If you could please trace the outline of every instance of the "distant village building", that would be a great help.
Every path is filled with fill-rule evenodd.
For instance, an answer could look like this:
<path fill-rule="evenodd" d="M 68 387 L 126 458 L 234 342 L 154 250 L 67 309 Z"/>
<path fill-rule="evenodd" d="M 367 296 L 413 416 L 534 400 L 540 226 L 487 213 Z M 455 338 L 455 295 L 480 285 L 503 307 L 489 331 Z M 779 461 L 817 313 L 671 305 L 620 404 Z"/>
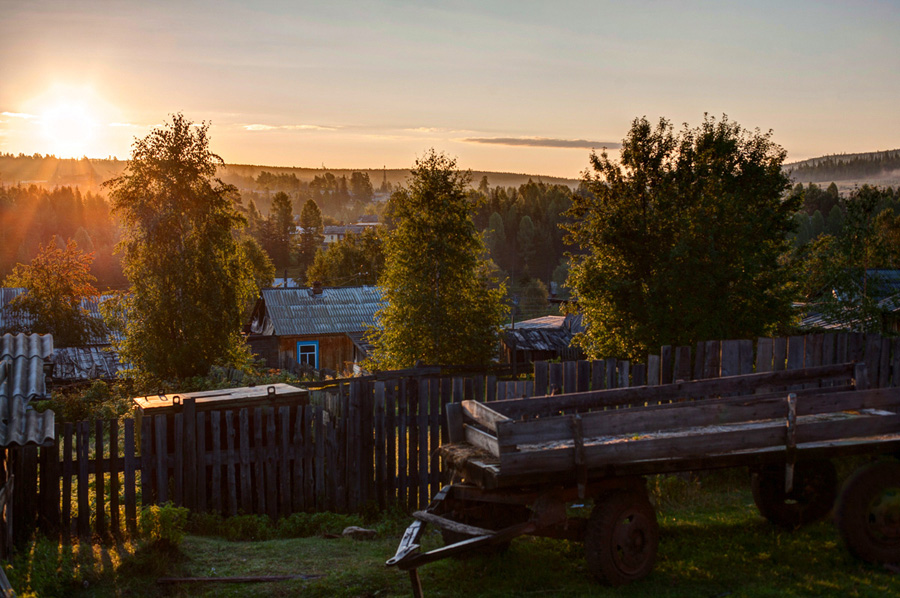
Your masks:
<path fill-rule="evenodd" d="M 573 335 L 583 331 L 582 319 L 580 315 L 570 315 L 563 316 L 550 315 L 515 323 L 515 325 L 506 327 L 502 333 L 502 357 L 505 362 L 525 365 L 538 361 L 557 359 L 567 361 L 583 359 L 585 354 L 578 348 L 572 345 Z"/>
<path fill-rule="evenodd" d="M 865 274 L 868 281 L 868 296 L 876 300 L 878 309 L 881 314 L 881 334 L 900 334 L 900 269 L 868 269 Z M 827 317 L 816 309 L 815 303 L 796 304 L 795 308 L 801 312 L 800 329 L 805 330 L 825 330 L 830 331 L 853 330 L 856 323 L 849 319 L 836 319 Z"/>
<path fill-rule="evenodd" d="M 305 288 L 264 288 L 253 310 L 247 330 L 249 343 L 254 353 L 265 361 L 266 367 L 294 370 L 300 368 L 310 368 L 316 370 L 330 370 L 336 373 L 349 372 L 367 356 L 368 346 L 365 340 L 366 330 L 375 324 L 375 314 L 382 306 L 380 290 L 373 286 L 347 287 L 327 287 L 316 286 Z"/>

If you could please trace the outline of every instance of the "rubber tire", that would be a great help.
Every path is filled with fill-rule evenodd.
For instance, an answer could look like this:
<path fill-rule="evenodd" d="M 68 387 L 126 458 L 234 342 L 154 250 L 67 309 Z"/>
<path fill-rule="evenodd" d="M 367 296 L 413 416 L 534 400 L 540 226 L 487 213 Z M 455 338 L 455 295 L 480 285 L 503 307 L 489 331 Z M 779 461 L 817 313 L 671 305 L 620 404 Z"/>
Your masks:
<path fill-rule="evenodd" d="M 784 492 L 785 474 L 785 465 L 765 466 L 751 474 L 751 483 L 753 497 L 760 514 L 773 524 L 787 530 L 792 530 L 824 519 L 833 510 L 838 488 L 836 467 L 828 459 L 800 461 L 795 465 L 793 490 L 789 493 Z"/>
<path fill-rule="evenodd" d="M 489 514 L 483 517 L 474 517 L 458 512 L 451 514 L 451 518 L 462 523 L 496 531 L 527 521 L 530 515 L 530 511 L 527 507 L 520 505 L 505 505 L 492 503 L 484 506 Z M 502 553 L 509 549 L 511 541 L 498 544 L 487 546 L 472 550 L 468 553 L 462 553 L 456 557 L 463 558 L 469 554 L 489 555 Z M 472 536 L 442 529 L 441 533 L 444 544 L 449 545 L 471 538 Z"/>
<path fill-rule="evenodd" d="M 652 571 L 658 550 L 659 530 L 655 512 L 645 493 L 636 491 L 616 491 L 597 498 L 585 531 L 585 552 L 588 569 L 599 581 L 615 586 L 623 585 L 643 578 Z"/>
<path fill-rule="evenodd" d="M 900 562 L 900 461 L 878 461 L 859 468 L 845 483 L 838 501 L 835 515 L 836 525 L 850 552 L 860 559 L 876 564 Z"/>

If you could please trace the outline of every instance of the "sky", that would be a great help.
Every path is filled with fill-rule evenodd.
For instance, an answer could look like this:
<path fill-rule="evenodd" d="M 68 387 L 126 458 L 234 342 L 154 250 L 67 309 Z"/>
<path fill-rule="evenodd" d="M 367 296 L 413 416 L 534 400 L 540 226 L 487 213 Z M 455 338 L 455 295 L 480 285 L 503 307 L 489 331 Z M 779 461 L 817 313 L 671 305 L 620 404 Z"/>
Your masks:
<path fill-rule="evenodd" d="M 792 161 L 828 154 L 900 148 L 900 3 L 896 1 L 605 1 L 331 1 L 0 0 L 0 152 L 128 159 L 133 141 L 179 112 L 193 122 L 209 121 L 212 149 L 228 163 L 333 168 L 408 168 L 431 147 L 456 158 L 461 168 L 577 178 L 588 166 L 591 149 L 614 151 L 636 117 L 698 125 L 706 114 L 728 117 L 749 129 L 771 130 Z"/>

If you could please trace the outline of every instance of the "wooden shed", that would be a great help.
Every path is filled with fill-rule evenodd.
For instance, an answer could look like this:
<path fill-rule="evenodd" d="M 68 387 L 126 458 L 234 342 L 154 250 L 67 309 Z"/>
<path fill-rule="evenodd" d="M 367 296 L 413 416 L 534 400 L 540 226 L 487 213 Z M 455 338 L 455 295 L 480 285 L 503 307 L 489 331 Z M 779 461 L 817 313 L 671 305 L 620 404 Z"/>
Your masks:
<path fill-rule="evenodd" d="M 268 367 L 286 369 L 305 366 L 315 370 L 331 370 L 336 373 L 349 372 L 366 357 L 365 331 L 375 323 L 375 314 L 382 306 L 380 290 L 372 286 L 350 287 L 314 287 L 308 288 L 275 288 L 263 289 L 252 313 L 248 340 L 254 353 L 262 359 Z"/>

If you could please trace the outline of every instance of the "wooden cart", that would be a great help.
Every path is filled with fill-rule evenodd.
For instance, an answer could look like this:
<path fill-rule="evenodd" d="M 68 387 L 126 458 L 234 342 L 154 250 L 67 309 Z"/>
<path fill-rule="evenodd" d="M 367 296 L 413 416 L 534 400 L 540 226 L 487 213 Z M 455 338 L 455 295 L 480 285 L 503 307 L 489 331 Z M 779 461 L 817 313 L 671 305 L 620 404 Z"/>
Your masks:
<path fill-rule="evenodd" d="M 439 450 L 454 483 L 443 488 L 405 533 L 394 557 L 386 564 L 409 571 L 415 596 L 422 595 L 416 569 L 429 562 L 474 550 L 501 549 L 517 536 L 531 534 L 584 541 L 588 567 L 599 580 L 616 585 L 638 580 L 652 571 L 659 543 L 655 511 L 648 498 L 643 475 L 749 465 L 754 499 L 762 515 L 780 527 L 793 528 L 826 517 L 835 504 L 838 478 L 830 457 L 854 454 L 888 455 L 900 449 L 900 388 L 868 389 L 865 364 L 846 364 L 649 386 L 480 403 L 473 400 L 447 406 L 450 441 Z M 866 465 L 849 478 L 837 501 L 835 521 L 851 552 L 873 562 L 900 562 L 900 462 L 882 460 Z M 426 523 L 441 528 L 446 546 L 424 554 L 417 544 Z M 567 503 L 592 498 L 594 505 L 590 518 L 568 518 Z"/>

